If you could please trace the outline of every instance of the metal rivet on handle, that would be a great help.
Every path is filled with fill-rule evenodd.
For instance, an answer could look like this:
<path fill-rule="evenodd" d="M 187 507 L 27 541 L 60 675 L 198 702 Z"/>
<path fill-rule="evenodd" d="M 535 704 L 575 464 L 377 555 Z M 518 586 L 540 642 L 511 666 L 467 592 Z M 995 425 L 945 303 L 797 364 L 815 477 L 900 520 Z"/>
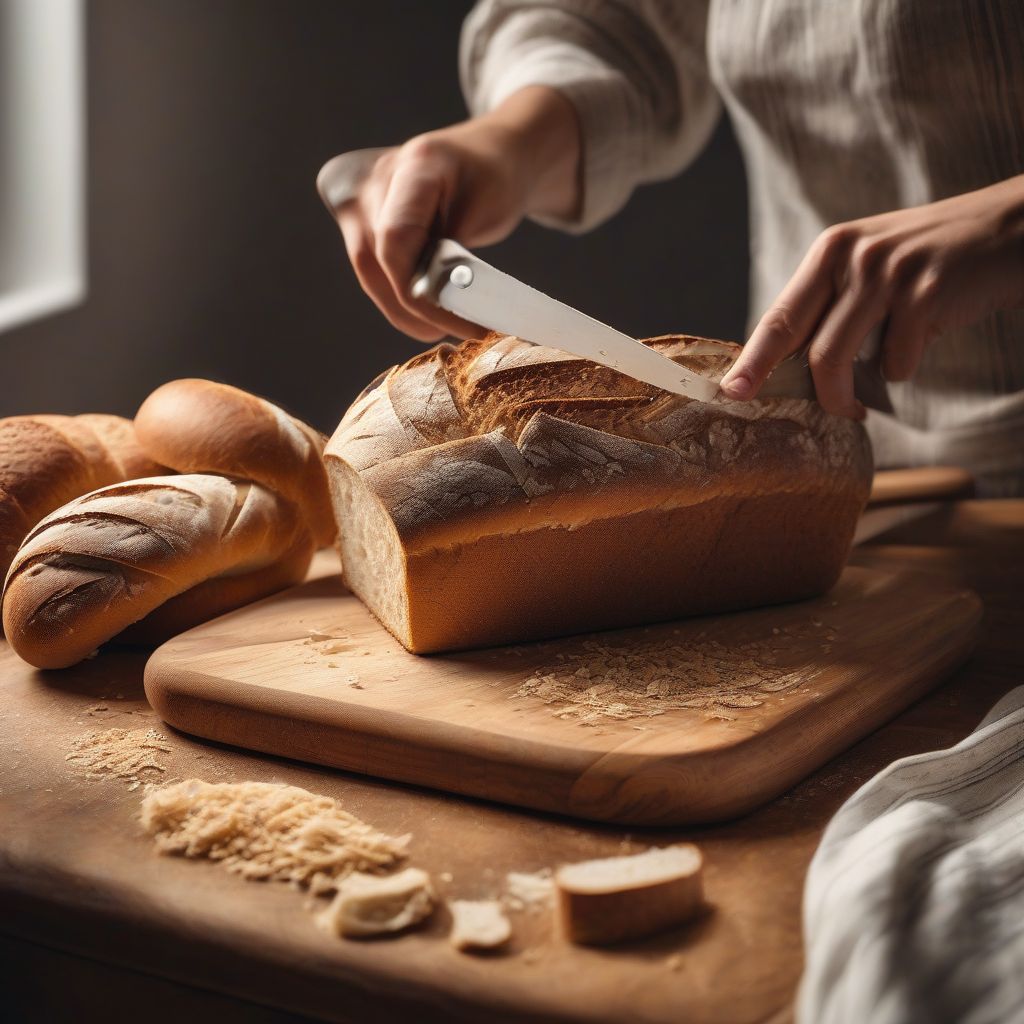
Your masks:
<path fill-rule="evenodd" d="M 471 267 L 467 265 L 461 264 L 455 266 L 452 270 L 449 276 L 450 283 L 459 288 L 464 289 L 468 287 L 473 283 L 474 277 Z"/>

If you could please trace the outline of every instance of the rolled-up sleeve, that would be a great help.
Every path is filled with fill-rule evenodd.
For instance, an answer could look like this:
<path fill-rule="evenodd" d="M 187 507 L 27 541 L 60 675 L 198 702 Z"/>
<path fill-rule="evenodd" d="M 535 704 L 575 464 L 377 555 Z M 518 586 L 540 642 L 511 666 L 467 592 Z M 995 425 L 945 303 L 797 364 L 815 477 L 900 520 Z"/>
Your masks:
<path fill-rule="evenodd" d="M 488 112 L 517 90 L 534 84 L 556 88 L 572 102 L 579 116 L 583 140 L 582 169 L 583 196 L 579 216 L 573 221 L 537 218 L 542 224 L 582 233 L 609 218 L 623 206 L 637 185 L 673 176 L 694 159 L 707 142 L 720 113 L 720 103 L 708 75 L 706 58 L 707 0 L 552 0 L 546 3 L 523 0 L 481 0 L 465 20 L 460 45 L 460 78 L 471 114 Z"/>

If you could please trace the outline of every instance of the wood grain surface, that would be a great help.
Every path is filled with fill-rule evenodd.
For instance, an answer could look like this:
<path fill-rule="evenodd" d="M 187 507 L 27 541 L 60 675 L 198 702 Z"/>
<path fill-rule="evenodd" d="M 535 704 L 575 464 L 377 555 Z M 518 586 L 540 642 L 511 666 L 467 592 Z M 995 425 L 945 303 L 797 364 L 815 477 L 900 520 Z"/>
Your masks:
<path fill-rule="evenodd" d="M 270 1020 L 254 1005 L 327 1022 L 586 1022 L 590 1024 L 749 1024 L 787 1021 L 802 967 L 800 901 L 807 864 L 831 815 L 857 787 L 896 758 L 949 745 L 964 737 L 1005 692 L 1024 681 L 1024 501 L 965 502 L 892 532 L 853 553 L 855 564 L 888 573 L 913 572 L 940 587 L 971 587 L 986 606 L 978 648 L 948 681 L 773 802 L 740 819 L 713 826 L 655 829 L 588 824 L 228 748 L 168 730 L 161 781 L 190 776 L 213 782 L 252 780 L 294 784 L 335 798 L 359 817 L 392 834 L 412 833 L 411 862 L 430 871 L 445 898 L 479 898 L 500 892 L 504 874 L 679 841 L 696 841 L 704 853 L 710 913 L 687 928 L 618 948 L 597 950 L 570 947 L 553 934 L 546 914 L 513 913 L 514 939 L 507 956 L 480 958 L 457 953 L 448 946 L 444 911 L 423 931 L 371 944 L 334 939 L 317 930 L 302 896 L 283 886 L 244 882 L 213 864 L 156 856 L 137 823 L 141 794 L 119 781 L 86 779 L 65 758 L 75 739 L 94 729 L 163 727 L 142 695 L 143 654 L 112 649 L 68 672 L 37 673 L 0 642 L 0 929 L 7 939 L 0 968 L 4 1007 L 17 1021 L 79 1019 L 167 1021 L 180 1017 L 186 988 L 192 1019 Z M 46 949 L 74 959 L 78 970 L 32 980 L 19 971 L 18 949 Z M 90 992 L 82 976 L 92 963 L 100 978 Z M 50 1011 L 64 995 L 75 1016 Z M 205 991 L 210 997 L 206 1016 L 194 1008 Z"/>
<path fill-rule="evenodd" d="M 947 466 L 926 466 L 912 468 L 877 471 L 874 476 L 869 501 L 870 506 L 875 506 L 907 502 L 918 502 L 961 499 L 972 497 L 975 491 L 975 482 L 971 473 L 963 468 Z"/>
<path fill-rule="evenodd" d="M 571 816 L 629 824 L 676 825 L 726 819 L 748 811 L 780 793 L 913 701 L 963 661 L 975 642 L 981 607 L 977 596 L 961 588 L 936 586 L 913 576 L 848 567 L 837 587 L 819 599 L 770 608 L 453 655 L 410 655 L 333 576 L 302 585 L 182 634 L 156 651 L 146 667 L 146 692 L 152 706 L 171 726 L 203 738 L 315 763 Z M 617 691 L 601 695 L 604 715 L 583 701 L 611 658 L 627 657 L 622 680 L 656 662 L 667 651 L 694 680 L 684 695 L 692 706 L 616 719 Z M 549 701 L 523 690 L 529 680 L 553 675 L 570 682 L 572 696 Z M 644 711 L 661 709 L 658 672 L 651 673 L 653 694 L 634 697 Z M 714 672 L 703 668 L 708 655 L 715 660 Z"/>

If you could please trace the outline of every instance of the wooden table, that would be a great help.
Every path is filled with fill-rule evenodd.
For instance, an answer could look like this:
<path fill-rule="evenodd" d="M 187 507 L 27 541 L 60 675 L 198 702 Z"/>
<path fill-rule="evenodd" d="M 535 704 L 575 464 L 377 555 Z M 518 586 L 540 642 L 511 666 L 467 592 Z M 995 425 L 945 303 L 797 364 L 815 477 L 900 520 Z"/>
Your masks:
<path fill-rule="evenodd" d="M 283 886 L 247 883 L 208 863 L 157 857 L 136 822 L 141 796 L 123 782 L 84 780 L 64 759 L 74 738 L 95 728 L 159 726 L 143 697 L 141 654 L 110 652 L 64 673 L 35 673 L 0 644 L 0 1018 L 20 1020 L 102 1019 L 248 1021 L 414 1021 L 747 1022 L 788 1020 L 802 965 L 800 905 L 805 870 L 827 820 L 857 786 L 898 756 L 949 745 L 965 735 L 1001 695 L 1024 680 L 1024 500 L 948 504 L 929 517 L 891 531 L 854 552 L 855 564 L 914 570 L 976 588 L 987 606 L 980 646 L 970 662 L 940 689 L 762 811 L 721 827 L 644 832 L 582 824 L 220 748 L 172 733 L 167 775 L 221 781 L 252 779 L 290 783 L 338 798 L 352 812 L 391 834 L 413 832 L 412 862 L 431 871 L 449 897 L 494 895 L 504 874 L 681 839 L 696 840 L 705 852 L 711 913 L 683 930 L 615 951 L 572 948 L 552 935 L 546 914 L 516 914 L 514 944 L 506 956 L 470 957 L 448 947 L 443 913 L 424 931 L 370 944 L 334 939 L 316 929 L 304 896 Z"/>

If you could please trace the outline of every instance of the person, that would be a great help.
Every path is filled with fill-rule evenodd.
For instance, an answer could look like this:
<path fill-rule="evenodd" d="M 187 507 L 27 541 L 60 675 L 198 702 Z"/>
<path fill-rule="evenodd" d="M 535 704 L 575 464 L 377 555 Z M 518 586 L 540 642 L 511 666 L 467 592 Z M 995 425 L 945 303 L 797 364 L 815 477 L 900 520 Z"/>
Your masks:
<path fill-rule="evenodd" d="M 396 328 L 424 342 L 464 331 L 466 325 L 409 295 L 407 283 L 434 225 L 473 248 L 507 237 L 526 216 L 570 231 L 583 232 L 618 212 L 638 185 L 675 175 L 700 153 L 725 106 L 734 127 L 748 172 L 751 215 L 751 333 L 721 389 L 734 400 L 752 400 L 775 364 L 792 353 L 805 352 L 821 405 L 834 414 L 863 418 L 866 411 L 854 392 L 854 359 L 874 337 L 892 412 L 870 411 L 866 423 L 879 467 L 953 463 L 971 469 L 983 496 L 1024 494 L 1024 6 L 1016 0 L 874 0 L 864 3 L 822 3 L 817 0 L 482 0 L 463 24 L 459 64 L 470 119 L 411 139 L 381 156 L 357 198 L 338 215 L 348 253 L 362 287 Z"/>

